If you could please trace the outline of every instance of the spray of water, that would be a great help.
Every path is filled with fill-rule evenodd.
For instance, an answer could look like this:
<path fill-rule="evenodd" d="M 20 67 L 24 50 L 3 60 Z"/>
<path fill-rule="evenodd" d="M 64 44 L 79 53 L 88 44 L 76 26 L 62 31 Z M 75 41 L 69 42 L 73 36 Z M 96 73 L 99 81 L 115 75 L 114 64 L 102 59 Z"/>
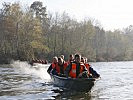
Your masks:
<path fill-rule="evenodd" d="M 16 69 L 18 70 L 16 71 L 21 71 L 22 73 L 34 75 L 42 79 L 43 80 L 50 79 L 50 77 L 48 73 L 47 74 L 47 69 L 49 65 L 50 64 L 44 64 L 46 65 L 42 64 L 36 64 L 32 66 L 26 62 L 18 61 L 14 61 L 11 63 L 11 67 L 12 66 Z"/>

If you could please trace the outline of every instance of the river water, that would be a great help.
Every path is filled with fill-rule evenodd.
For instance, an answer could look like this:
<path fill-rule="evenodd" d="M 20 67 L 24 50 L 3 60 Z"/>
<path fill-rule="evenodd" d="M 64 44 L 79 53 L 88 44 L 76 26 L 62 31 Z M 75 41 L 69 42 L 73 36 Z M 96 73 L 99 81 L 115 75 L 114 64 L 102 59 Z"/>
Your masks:
<path fill-rule="evenodd" d="M 45 100 L 49 99 L 49 100 L 53 99 L 60 100 L 107 100 L 133 100 L 133 63 L 132 61 L 128 62 L 107 62 L 91 63 L 91 64 L 96 71 L 101 74 L 101 79 L 97 81 L 91 91 L 87 93 L 85 92 L 79 92 L 63 91 L 63 90 L 59 88 L 54 86 L 51 82 L 50 77 L 47 73 L 46 71 L 49 65 L 50 64 L 46 65 L 38 64 L 32 67 L 26 62 L 15 61 L 8 65 L 0 65 L 0 100 Z"/>

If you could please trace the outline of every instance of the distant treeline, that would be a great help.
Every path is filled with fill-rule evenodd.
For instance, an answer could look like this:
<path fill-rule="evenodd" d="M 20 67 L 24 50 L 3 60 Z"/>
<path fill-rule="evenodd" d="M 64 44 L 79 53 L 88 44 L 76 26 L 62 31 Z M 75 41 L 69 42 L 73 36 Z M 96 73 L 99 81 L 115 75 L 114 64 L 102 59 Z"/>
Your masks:
<path fill-rule="evenodd" d="M 17 60 L 28 61 L 32 59 L 32 58 L 39 59 L 46 59 L 50 60 L 54 56 L 59 56 L 63 53 L 67 59 L 70 53 L 71 54 L 80 53 L 81 54 L 89 59 L 89 61 L 108 61 L 129 60 L 133 60 L 133 26 L 130 25 L 130 26 L 122 30 L 109 31 L 105 31 L 95 19 L 87 18 L 82 21 L 77 21 L 76 19 L 72 18 L 66 13 L 59 14 L 58 12 L 54 14 L 48 13 L 46 7 L 44 7 L 42 2 L 38 1 L 34 1 L 29 7 L 21 7 L 20 3 L 16 2 L 11 4 L 12 3 L 3 3 L 3 5 L 1 9 L 0 10 L 0 63 L 4 63 L 8 62 L 12 59 Z"/>

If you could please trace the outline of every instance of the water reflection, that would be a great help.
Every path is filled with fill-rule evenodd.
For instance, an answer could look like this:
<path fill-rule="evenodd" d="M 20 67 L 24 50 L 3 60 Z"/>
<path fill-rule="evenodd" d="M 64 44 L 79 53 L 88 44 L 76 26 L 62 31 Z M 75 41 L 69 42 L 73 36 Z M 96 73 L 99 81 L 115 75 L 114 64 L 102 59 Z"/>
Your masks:
<path fill-rule="evenodd" d="M 69 100 L 67 99 L 72 100 L 91 100 L 91 92 L 84 92 L 70 91 L 63 91 L 60 95 L 56 97 L 56 99 L 63 100 Z"/>

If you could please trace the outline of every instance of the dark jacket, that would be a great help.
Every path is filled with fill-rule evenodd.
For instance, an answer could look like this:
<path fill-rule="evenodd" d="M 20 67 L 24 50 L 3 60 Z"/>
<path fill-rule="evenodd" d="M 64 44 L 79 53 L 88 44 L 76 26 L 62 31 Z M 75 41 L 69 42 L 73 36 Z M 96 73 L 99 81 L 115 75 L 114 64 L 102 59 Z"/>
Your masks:
<path fill-rule="evenodd" d="M 48 69 L 47 72 L 50 73 L 52 69 L 52 64 L 51 64 Z"/>
<path fill-rule="evenodd" d="M 50 75 L 51 72 L 53 75 L 58 75 L 57 71 L 56 73 L 56 68 L 53 69 L 52 66 L 52 64 L 51 64 L 48 69 L 47 71 Z"/>
<path fill-rule="evenodd" d="M 91 66 L 89 67 L 90 75 L 91 73 L 93 78 L 97 78 L 100 77 L 100 73 L 99 75 Z"/>
<path fill-rule="evenodd" d="M 60 74 L 64 74 L 64 63 L 61 65 L 58 64 L 58 65 L 60 68 Z"/>

